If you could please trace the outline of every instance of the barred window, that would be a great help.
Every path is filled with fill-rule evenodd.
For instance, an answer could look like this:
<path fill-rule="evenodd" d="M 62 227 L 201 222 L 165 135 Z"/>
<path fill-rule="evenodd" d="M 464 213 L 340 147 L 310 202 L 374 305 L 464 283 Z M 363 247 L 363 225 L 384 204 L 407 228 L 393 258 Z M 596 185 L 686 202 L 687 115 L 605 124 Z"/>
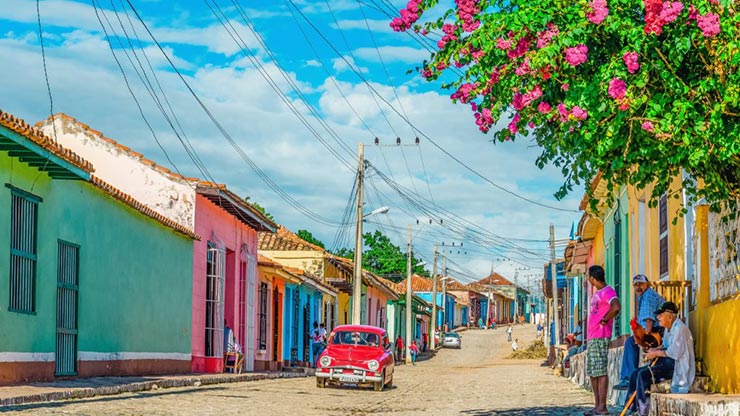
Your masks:
<path fill-rule="evenodd" d="M 11 187 L 11 216 L 10 273 L 9 310 L 24 313 L 35 313 L 35 285 L 37 254 L 37 225 L 38 205 L 41 199 L 24 191 Z"/>
<path fill-rule="evenodd" d="M 267 308 L 268 286 L 266 282 L 261 282 L 260 287 L 260 298 L 259 321 L 259 350 L 267 350 Z"/>
<path fill-rule="evenodd" d="M 659 208 L 658 212 L 659 214 L 659 272 L 661 277 L 665 277 L 669 272 L 669 264 L 668 257 L 669 259 L 668 246 L 668 219 L 667 198 L 666 194 L 659 199 Z"/>

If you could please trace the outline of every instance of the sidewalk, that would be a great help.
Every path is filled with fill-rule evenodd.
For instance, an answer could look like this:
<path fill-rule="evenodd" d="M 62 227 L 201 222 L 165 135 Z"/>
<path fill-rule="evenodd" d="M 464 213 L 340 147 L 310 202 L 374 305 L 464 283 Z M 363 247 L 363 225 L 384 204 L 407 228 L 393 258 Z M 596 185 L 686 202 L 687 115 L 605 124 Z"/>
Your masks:
<path fill-rule="evenodd" d="M 231 383 L 270 379 L 304 377 L 313 376 L 313 368 L 302 372 L 287 371 L 283 372 L 263 372 L 234 374 L 230 373 L 218 374 L 195 374 L 137 377 L 101 377 L 53 382 L 0 387 L 0 407 L 59 400 L 86 398 L 105 395 L 112 395 L 129 392 L 137 392 L 164 388 L 207 385 L 212 384 Z"/>

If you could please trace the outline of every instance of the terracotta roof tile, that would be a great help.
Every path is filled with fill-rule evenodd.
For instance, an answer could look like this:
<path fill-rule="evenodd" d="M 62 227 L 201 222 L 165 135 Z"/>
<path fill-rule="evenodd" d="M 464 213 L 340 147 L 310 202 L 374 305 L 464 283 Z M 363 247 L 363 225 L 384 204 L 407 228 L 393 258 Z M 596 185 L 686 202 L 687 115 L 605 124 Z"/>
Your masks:
<path fill-rule="evenodd" d="M 89 173 L 94 171 L 93 165 L 89 162 L 69 149 L 64 147 L 56 141 L 47 136 L 36 127 L 32 127 L 23 120 L 10 114 L 0 110 L 0 125 L 5 127 L 27 138 L 53 154 L 63 159 L 73 165 Z"/>
<path fill-rule="evenodd" d="M 258 246 L 259 250 L 268 251 L 315 251 L 326 252 L 325 249 L 304 240 L 282 226 L 278 224 L 278 229 L 277 233 L 260 232 L 258 235 Z"/>
<path fill-rule="evenodd" d="M 146 164 L 163 173 L 173 178 L 188 181 L 198 181 L 198 178 L 186 177 L 160 165 L 153 161 L 144 157 L 141 153 L 133 151 L 132 149 L 106 136 L 101 132 L 92 128 L 88 125 L 64 113 L 58 113 L 53 116 L 54 119 L 60 119 L 68 121 L 78 126 L 105 141 L 113 145 L 117 148 L 126 153 L 137 158 L 142 163 Z M 35 124 L 39 127 L 52 122 L 52 116 Z"/>
<path fill-rule="evenodd" d="M 97 177 L 91 174 L 90 182 L 116 199 L 126 204 L 147 216 L 180 233 L 194 239 L 200 239 L 200 237 L 191 230 L 168 218 L 158 213 L 132 197 Z"/>
<path fill-rule="evenodd" d="M 513 285 L 513 283 L 501 275 L 495 272 L 492 273 L 492 274 L 477 281 L 476 283 L 480 283 L 484 285 L 489 285 L 489 284 L 497 286 L 502 285 Z"/>

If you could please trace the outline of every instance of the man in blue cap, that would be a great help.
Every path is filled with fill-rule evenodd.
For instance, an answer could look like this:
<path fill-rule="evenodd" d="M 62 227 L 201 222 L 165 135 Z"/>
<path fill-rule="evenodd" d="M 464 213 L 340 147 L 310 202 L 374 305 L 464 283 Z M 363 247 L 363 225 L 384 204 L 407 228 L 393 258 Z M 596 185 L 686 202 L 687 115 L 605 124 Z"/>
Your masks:
<path fill-rule="evenodd" d="M 654 311 L 659 324 L 666 329 L 662 347 L 651 349 L 646 353 L 645 358 L 652 361 L 651 365 L 639 368 L 633 372 L 630 378 L 628 393 L 629 398 L 633 392 L 637 393 L 632 407 L 641 416 L 647 416 L 649 412 L 649 397 L 646 393 L 654 382 L 671 379 L 671 393 L 688 393 L 695 376 L 695 362 L 693 338 L 689 329 L 683 321 L 678 318 L 678 308 L 674 302 L 665 302 Z"/>
<path fill-rule="evenodd" d="M 654 311 L 665 302 L 665 299 L 652 288 L 649 279 L 643 274 L 638 274 L 633 277 L 633 285 L 636 296 L 637 294 L 638 313 L 637 320 L 640 325 L 645 329 L 646 333 L 652 332 L 657 325 L 657 321 Z M 634 336 L 630 336 L 625 342 L 623 352 L 621 371 L 621 380 L 618 384 L 614 385 L 613 389 L 620 390 L 626 390 L 629 385 L 629 377 L 638 366 L 639 362 L 639 346 L 635 343 Z"/>

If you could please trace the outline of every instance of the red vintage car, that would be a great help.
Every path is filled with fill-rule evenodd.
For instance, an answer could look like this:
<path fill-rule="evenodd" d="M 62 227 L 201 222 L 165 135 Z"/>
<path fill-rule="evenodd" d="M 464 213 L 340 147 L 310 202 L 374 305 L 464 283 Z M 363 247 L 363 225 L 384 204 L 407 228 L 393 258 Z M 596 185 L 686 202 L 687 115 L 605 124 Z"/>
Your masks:
<path fill-rule="evenodd" d="M 372 386 L 375 391 L 381 391 L 385 387 L 391 387 L 393 382 L 394 364 L 394 358 L 392 352 L 392 345 L 385 330 L 378 327 L 362 325 L 342 325 L 335 328 L 329 336 L 327 348 L 321 353 L 316 371 L 316 383 L 319 388 L 325 387 L 328 382 L 340 384 L 356 384 L 362 386 Z"/>

